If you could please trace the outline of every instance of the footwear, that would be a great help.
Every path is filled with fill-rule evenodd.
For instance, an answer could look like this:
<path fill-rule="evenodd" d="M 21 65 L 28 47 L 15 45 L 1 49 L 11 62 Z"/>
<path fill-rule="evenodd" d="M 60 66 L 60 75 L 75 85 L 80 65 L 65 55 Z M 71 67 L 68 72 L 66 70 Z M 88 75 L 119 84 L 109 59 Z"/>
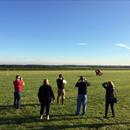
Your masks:
<path fill-rule="evenodd" d="M 16 107 L 16 109 L 20 109 L 20 107 Z"/>
<path fill-rule="evenodd" d="M 41 115 L 40 117 L 41 121 L 43 119 L 43 115 Z"/>
<path fill-rule="evenodd" d="M 47 120 L 50 120 L 50 118 L 48 114 L 47 116 Z"/>
<path fill-rule="evenodd" d="M 79 113 L 75 113 L 76 117 L 77 116 L 81 115 Z"/>
<path fill-rule="evenodd" d="M 83 115 L 81 116 L 85 115 L 85 113 L 84 111 L 81 115 Z"/>
<path fill-rule="evenodd" d="M 13 105 L 14 108 L 16 108 L 16 105 Z"/>

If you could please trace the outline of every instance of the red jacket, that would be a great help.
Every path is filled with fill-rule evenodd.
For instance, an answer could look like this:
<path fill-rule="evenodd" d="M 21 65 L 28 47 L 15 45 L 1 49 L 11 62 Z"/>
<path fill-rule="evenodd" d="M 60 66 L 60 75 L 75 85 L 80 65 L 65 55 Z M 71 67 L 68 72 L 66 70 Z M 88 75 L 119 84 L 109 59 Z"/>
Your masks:
<path fill-rule="evenodd" d="M 15 80 L 14 82 L 13 80 L 14 87 L 14 91 L 17 92 L 22 92 L 23 86 L 23 82 L 20 80 Z"/>

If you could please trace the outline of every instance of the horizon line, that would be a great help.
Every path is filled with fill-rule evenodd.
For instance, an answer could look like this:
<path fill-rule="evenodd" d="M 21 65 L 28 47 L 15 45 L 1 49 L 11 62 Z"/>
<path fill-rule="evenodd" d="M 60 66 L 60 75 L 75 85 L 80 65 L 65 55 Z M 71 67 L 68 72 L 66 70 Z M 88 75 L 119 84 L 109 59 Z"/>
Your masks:
<path fill-rule="evenodd" d="M 79 64 L 0 64 L 1 67 L 2 65 L 5 66 L 15 66 L 13 65 L 20 66 L 30 66 L 28 65 L 37 66 L 130 66 L 130 65 L 113 65 L 115 64 L 111 65 L 107 64 L 106 65 L 100 64 L 101 65 L 95 64 L 85 64 L 87 65 Z"/>

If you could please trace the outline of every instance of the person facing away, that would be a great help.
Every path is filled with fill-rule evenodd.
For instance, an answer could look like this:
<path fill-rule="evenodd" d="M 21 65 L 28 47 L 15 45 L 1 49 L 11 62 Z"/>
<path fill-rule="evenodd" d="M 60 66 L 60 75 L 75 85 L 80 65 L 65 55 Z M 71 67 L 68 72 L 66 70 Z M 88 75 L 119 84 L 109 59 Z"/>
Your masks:
<path fill-rule="evenodd" d="M 14 89 L 14 108 L 19 109 L 21 105 L 21 94 L 23 89 L 24 83 L 24 81 L 19 78 L 21 78 L 20 75 L 16 75 L 16 80 L 13 81 Z"/>
<path fill-rule="evenodd" d="M 38 94 L 39 101 L 41 105 L 40 114 L 40 119 L 44 119 L 43 118 L 44 109 L 46 108 L 46 117 L 48 121 L 50 119 L 49 114 L 50 108 L 50 104 L 53 98 L 54 101 L 55 99 L 54 94 L 52 88 L 49 84 L 49 83 L 48 79 L 44 79 L 43 81 L 43 85 L 41 86 L 40 86 Z"/>
<path fill-rule="evenodd" d="M 90 85 L 86 79 L 85 80 L 83 76 L 80 76 L 80 78 L 75 85 L 75 87 L 79 88 L 78 89 L 77 104 L 76 115 L 80 115 L 80 109 L 82 103 L 82 114 L 83 116 L 86 112 L 87 102 L 87 87 Z"/>
<path fill-rule="evenodd" d="M 114 106 L 114 101 L 115 93 L 115 89 L 114 85 L 112 81 L 109 81 L 102 84 L 102 85 L 105 89 L 106 90 L 105 101 L 105 117 L 104 115 L 105 119 L 107 116 L 109 104 L 111 106 L 112 116 L 115 117 Z"/>
<path fill-rule="evenodd" d="M 65 90 L 64 85 L 65 85 L 63 81 L 64 81 L 64 79 L 62 75 L 63 74 L 59 74 L 59 78 L 56 80 L 57 84 L 58 91 L 57 94 L 58 92 L 57 97 L 57 104 L 59 104 L 59 100 L 61 97 L 61 101 L 62 105 L 64 104 L 65 94 Z"/>

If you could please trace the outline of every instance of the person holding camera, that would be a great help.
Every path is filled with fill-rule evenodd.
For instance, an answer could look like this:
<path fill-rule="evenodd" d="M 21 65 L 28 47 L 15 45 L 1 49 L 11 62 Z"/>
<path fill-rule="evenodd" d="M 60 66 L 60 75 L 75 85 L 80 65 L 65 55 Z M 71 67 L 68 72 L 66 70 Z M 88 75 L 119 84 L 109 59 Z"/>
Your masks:
<path fill-rule="evenodd" d="M 59 74 L 59 76 L 57 80 L 56 81 L 58 90 L 57 93 L 58 93 L 57 96 L 57 104 L 59 104 L 59 100 L 61 96 L 61 100 L 62 106 L 64 104 L 65 94 L 65 88 L 64 87 L 66 83 L 67 85 L 67 81 L 65 80 L 64 79 L 62 75 L 63 74 Z"/>
<path fill-rule="evenodd" d="M 21 92 L 22 94 L 24 84 L 25 84 L 23 80 L 22 81 L 20 75 L 16 75 L 16 80 L 13 81 L 14 89 L 14 105 L 13 103 L 14 108 L 19 109 L 20 109 L 21 103 Z"/>
<path fill-rule="evenodd" d="M 105 101 L 105 117 L 104 115 L 105 119 L 107 116 L 109 104 L 111 106 L 112 116 L 115 117 L 114 104 L 114 103 L 118 102 L 114 99 L 116 99 L 115 96 L 115 87 L 112 81 L 109 81 L 102 84 L 102 85 L 105 89 L 106 90 Z"/>
<path fill-rule="evenodd" d="M 80 76 L 80 78 L 75 85 L 75 87 L 79 88 L 78 89 L 77 104 L 76 115 L 80 115 L 80 109 L 82 103 L 82 114 L 83 116 L 86 112 L 87 102 L 87 87 L 90 85 L 86 79 L 82 76 Z"/>

